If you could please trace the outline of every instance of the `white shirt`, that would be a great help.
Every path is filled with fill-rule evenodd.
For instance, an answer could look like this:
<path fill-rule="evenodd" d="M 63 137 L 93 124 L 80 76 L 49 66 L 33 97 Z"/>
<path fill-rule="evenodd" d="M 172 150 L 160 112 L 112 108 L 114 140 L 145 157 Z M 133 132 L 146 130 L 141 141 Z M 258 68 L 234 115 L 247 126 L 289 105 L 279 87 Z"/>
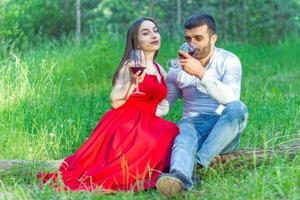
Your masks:
<path fill-rule="evenodd" d="M 212 56 L 209 61 L 208 65 L 206 66 L 206 70 L 202 80 L 195 76 L 189 74 L 182 70 L 180 66 L 176 68 L 175 67 L 171 67 L 166 79 L 168 90 L 168 100 L 170 106 L 179 98 L 183 98 L 184 105 L 183 114 L 183 118 L 196 116 L 202 114 L 221 113 L 225 105 L 240 98 L 240 93 L 242 72 L 241 65 L 239 58 L 232 53 L 221 48 L 215 48 Z"/>

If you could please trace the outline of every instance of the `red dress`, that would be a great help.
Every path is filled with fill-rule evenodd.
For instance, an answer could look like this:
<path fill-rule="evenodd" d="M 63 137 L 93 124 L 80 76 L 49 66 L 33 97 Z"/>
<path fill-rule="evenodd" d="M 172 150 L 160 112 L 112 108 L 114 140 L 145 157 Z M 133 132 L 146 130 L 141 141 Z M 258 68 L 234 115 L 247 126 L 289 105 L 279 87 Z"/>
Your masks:
<path fill-rule="evenodd" d="M 85 190 L 91 191 L 98 188 L 105 190 L 123 191 L 130 190 L 136 191 L 149 188 L 154 187 L 157 176 L 162 172 L 168 172 L 170 162 L 170 158 L 173 142 L 179 131 L 177 125 L 154 115 L 159 102 L 167 95 L 167 90 L 165 81 L 158 82 L 156 75 L 146 75 L 142 83 L 140 83 L 140 90 L 146 95 L 131 95 L 124 105 L 116 109 L 112 109 L 107 112 L 100 121 L 90 136 L 80 148 L 72 155 L 66 158 L 57 173 L 40 173 L 36 176 L 42 181 L 42 185 L 51 180 L 50 185 L 59 191 L 60 189 L 76 191 Z M 61 177 L 62 181 L 58 181 L 58 176 Z M 63 187 L 60 186 L 59 182 L 63 182 Z"/>

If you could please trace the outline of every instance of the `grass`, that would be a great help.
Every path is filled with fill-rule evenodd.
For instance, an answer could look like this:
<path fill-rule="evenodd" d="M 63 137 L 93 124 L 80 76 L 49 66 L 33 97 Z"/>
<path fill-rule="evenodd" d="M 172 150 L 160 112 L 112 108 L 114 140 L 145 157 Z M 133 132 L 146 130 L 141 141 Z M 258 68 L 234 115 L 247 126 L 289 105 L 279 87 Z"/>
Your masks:
<path fill-rule="evenodd" d="M 103 36 L 101 38 L 84 40 L 79 48 L 70 39 L 61 43 L 50 41 L 25 51 L 17 52 L 6 52 L 0 64 L 0 159 L 44 160 L 53 159 L 60 159 L 72 153 L 86 140 L 98 121 L 105 112 L 110 109 L 109 98 L 113 73 L 123 52 L 123 38 Z M 299 90 L 300 84 L 299 51 L 300 39 L 284 41 L 276 45 L 258 45 L 234 44 L 226 43 L 218 45 L 237 54 L 240 58 L 243 66 L 242 100 L 248 107 L 250 115 L 248 125 L 242 136 L 241 148 L 255 148 L 265 145 L 272 147 L 290 140 L 294 141 L 300 138 L 300 99 Z M 179 195 L 177 199 L 300 199 L 300 156 L 290 162 L 283 156 L 277 156 L 274 161 L 257 166 L 250 163 L 246 166 L 210 169 L 206 172 L 201 172 L 202 184 L 196 187 L 197 192 L 190 192 Z M 50 187 L 39 191 L 37 179 L 33 176 L 23 176 L 17 175 L 5 176 L 0 174 L 0 199 L 11 196 L 21 199 L 160 199 L 160 195 L 154 190 L 136 193 L 131 192 L 112 195 L 95 196 L 87 192 L 54 193 Z M 168 59 L 175 56 L 175 52 L 181 42 L 164 39 L 158 60 L 165 67 Z M 180 100 L 171 110 L 166 118 L 174 122 L 179 120 L 182 110 Z"/>

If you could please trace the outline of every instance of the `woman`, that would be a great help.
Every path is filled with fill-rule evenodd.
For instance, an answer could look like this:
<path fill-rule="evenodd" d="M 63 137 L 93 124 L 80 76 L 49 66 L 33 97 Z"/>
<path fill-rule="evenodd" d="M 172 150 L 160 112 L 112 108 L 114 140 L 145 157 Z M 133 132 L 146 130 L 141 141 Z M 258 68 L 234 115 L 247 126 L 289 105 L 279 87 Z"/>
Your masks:
<path fill-rule="evenodd" d="M 150 18 L 143 18 L 135 21 L 130 27 L 127 33 L 127 38 L 125 51 L 122 59 L 115 73 L 113 80 L 113 87 L 111 95 L 111 101 L 112 109 L 106 113 L 97 125 L 93 132 L 86 142 L 72 155 L 66 158 L 60 167 L 58 173 L 39 173 L 38 177 L 44 185 L 51 178 L 50 185 L 58 190 L 62 189 L 58 182 L 63 182 L 64 189 L 75 191 L 86 190 L 91 191 L 96 190 L 107 191 L 132 190 L 136 191 L 149 188 L 154 187 L 157 176 L 164 171 L 168 171 L 170 159 L 171 150 L 174 139 L 178 133 L 177 125 L 156 116 L 167 111 L 168 107 L 165 99 L 167 92 L 163 69 L 154 61 L 158 53 L 160 46 L 160 35 L 156 22 Z M 139 49 L 143 50 L 144 54 L 142 63 L 146 69 L 143 73 L 139 72 L 134 74 L 129 71 L 133 64 L 129 62 L 130 52 L 134 49 Z M 140 90 L 145 94 L 139 95 L 134 94 L 137 86 L 136 79 L 138 80 Z M 57 180 L 60 176 L 62 181 Z"/>

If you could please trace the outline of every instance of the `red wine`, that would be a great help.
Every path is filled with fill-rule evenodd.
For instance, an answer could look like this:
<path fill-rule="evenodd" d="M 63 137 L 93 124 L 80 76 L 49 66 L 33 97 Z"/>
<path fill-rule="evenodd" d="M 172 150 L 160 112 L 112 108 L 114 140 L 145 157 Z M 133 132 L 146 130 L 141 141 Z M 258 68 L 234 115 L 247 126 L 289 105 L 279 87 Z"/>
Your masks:
<path fill-rule="evenodd" d="M 193 56 L 191 57 L 195 56 L 196 52 L 196 48 L 193 46 L 187 43 L 184 43 L 179 49 L 187 53 L 191 56 Z M 184 58 L 183 56 L 179 54 L 180 58 L 184 59 L 182 58 Z"/>
<path fill-rule="evenodd" d="M 194 56 L 196 52 L 196 49 L 192 48 L 194 49 L 190 48 L 192 49 L 189 49 L 188 53 L 190 56 Z"/>
<path fill-rule="evenodd" d="M 138 66 L 136 67 L 130 67 L 131 72 L 135 74 L 136 73 L 139 71 L 143 72 L 146 68 L 147 67 Z"/>
<path fill-rule="evenodd" d="M 186 53 L 190 54 L 189 55 L 193 57 L 195 54 L 195 50 L 191 51 Z M 181 59 L 185 59 L 185 57 L 179 54 L 179 55 Z"/>

